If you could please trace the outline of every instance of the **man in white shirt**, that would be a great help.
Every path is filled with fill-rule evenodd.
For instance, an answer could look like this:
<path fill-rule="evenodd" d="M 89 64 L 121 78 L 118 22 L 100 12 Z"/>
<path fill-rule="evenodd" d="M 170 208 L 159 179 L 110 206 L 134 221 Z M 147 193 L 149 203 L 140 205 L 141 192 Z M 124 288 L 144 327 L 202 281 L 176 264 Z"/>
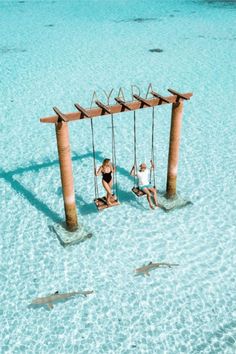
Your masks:
<path fill-rule="evenodd" d="M 135 171 L 135 166 L 132 167 L 130 174 L 133 176 L 137 176 L 137 177 L 139 181 L 139 189 L 144 192 L 147 196 L 147 198 L 149 205 L 151 209 L 154 209 L 154 207 L 151 200 L 152 194 L 153 196 L 154 202 L 156 207 L 158 207 L 157 196 L 156 188 L 153 187 L 150 183 L 150 177 L 151 169 L 154 169 L 154 164 L 152 160 L 151 161 L 151 166 L 149 170 L 144 162 L 139 167 L 139 172 L 138 170 L 136 174 Z"/>

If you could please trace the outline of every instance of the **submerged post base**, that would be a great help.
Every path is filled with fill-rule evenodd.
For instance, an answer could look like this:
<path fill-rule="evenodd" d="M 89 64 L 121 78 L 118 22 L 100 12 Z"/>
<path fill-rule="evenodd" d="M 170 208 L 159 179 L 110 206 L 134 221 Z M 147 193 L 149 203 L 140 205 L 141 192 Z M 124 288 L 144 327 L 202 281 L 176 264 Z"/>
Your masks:
<path fill-rule="evenodd" d="M 175 209 L 185 207 L 185 206 L 193 204 L 192 202 L 187 200 L 183 198 L 179 195 L 177 194 L 173 197 L 171 198 L 166 195 L 166 193 L 160 193 L 159 191 L 158 196 L 158 203 L 160 208 L 167 212 Z"/>
<path fill-rule="evenodd" d="M 70 245 L 74 245 L 84 241 L 90 238 L 94 235 L 92 233 L 87 231 L 82 225 L 79 225 L 76 230 L 72 232 L 67 230 L 66 228 L 59 224 L 55 224 L 57 225 L 50 226 L 50 230 L 54 232 L 60 242 L 64 247 Z"/>

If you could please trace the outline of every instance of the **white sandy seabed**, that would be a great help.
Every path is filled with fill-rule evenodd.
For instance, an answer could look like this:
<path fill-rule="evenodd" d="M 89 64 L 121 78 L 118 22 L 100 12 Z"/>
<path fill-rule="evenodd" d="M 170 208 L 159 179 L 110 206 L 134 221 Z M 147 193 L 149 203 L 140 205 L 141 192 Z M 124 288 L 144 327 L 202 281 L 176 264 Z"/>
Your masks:
<path fill-rule="evenodd" d="M 236 55 L 235 2 L 219 1 L 58 1 L 0 1 L 0 201 L 1 214 L 0 310 L 1 322 L 0 341 L 1 353 L 203 353 L 235 353 L 236 321 L 235 292 L 235 154 L 235 59 Z M 128 100 L 131 84 L 139 85 L 143 95 L 149 82 L 153 82 L 153 88 L 165 96 L 168 86 L 183 92 L 193 91 L 194 97 L 185 103 L 178 178 L 178 192 L 194 204 L 168 213 L 161 210 L 150 211 L 144 198 L 137 200 L 130 192 L 133 183 L 128 174 L 133 161 L 133 140 L 132 113 L 115 116 L 118 177 L 122 206 L 98 213 L 93 205 L 93 186 L 91 138 L 89 122 L 83 121 L 69 124 L 77 204 L 79 220 L 93 233 L 93 237 L 76 246 L 63 248 L 51 228 L 64 218 L 54 127 L 38 123 L 40 117 L 51 115 L 53 106 L 57 106 L 64 112 L 74 111 L 73 103 L 77 102 L 88 108 L 93 91 L 105 102 L 103 90 L 114 88 L 115 94 L 122 85 Z M 156 109 L 155 150 L 159 191 L 165 191 L 170 115 L 170 105 Z M 94 294 L 86 298 L 75 297 L 65 302 L 58 302 L 51 311 L 44 307 L 33 308 L 28 306 L 33 298 L 60 291 L 67 292 L 75 290 L 94 290 Z M 138 159 L 148 161 L 150 156 L 151 110 L 137 111 L 138 139 Z M 94 120 L 98 163 L 105 157 L 111 157 L 111 125 L 108 117 Z M 133 270 L 151 261 L 178 263 L 179 267 L 171 269 L 157 269 L 148 277 L 135 277 Z M 158 48 L 163 52 L 149 52 Z"/>

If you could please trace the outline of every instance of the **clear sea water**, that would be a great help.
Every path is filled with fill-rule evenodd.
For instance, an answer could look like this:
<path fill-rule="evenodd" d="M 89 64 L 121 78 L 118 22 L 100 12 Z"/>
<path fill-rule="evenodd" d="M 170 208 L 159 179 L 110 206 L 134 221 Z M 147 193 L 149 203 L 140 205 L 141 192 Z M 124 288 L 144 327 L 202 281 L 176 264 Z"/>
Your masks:
<path fill-rule="evenodd" d="M 153 1 L 8 1 L 0 0 L 0 219 L 0 319 L 0 353 L 189 353 L 236 353 L 235 251 L 236 201 L 235 179 L 236 159 L 235 129 L 236 29 L 236 1 L 167 0 Z M 194 204 L 166 214 L 163 210 L 149 211 L 146 200 L 137 200 L 131 193 L 132 181 L 128 173 L 133 162 L 132 129 L 132 113 L 115 116 L 118 172 L 121 206 L 98 213 L 93 205 L 92 150 L 89 121 L 70 123 L 70 133 L 77 207 L 80 222 L 95 235 L 79 245 L 63 248 L 50 228 L 64 219 L 54 126 L 40 123 L 39 118 L 53 114 L 52 107 L 57 106 L 64 112 L 74 111 L 73 103 L 78 102 L 88 108 L 94 89 L 100 99 L 105 102 L 104 90 L 124 88 L 126 98 L 130 100 L 130 85 L 139 85 L 143 95 L 150 81 L 155 90 L 165 95 L 169 87 L 184 92 L 194 92 L 194 97 L 185 103 L 178 178 L 178 192 Z M 157 109 L 157 123 L 155 148 L 158 186 L 161 191 L 165 190 L 171 106 L 167 105 Z M 64 302 L 57 303 L 51 311 L 44 307 L 34 308 L 28 306 L 33 298 L 57 292 L 80 290 L 94 290 L 94 294 L 87 298 L 76 297 Z M 137 112 L 138 128 L 138 159 L 148 161 L 150 156 L 151 110 Z M 111 125 L 108 117 L 95 120 L 97 161 L 111 156 Z M 179 263 L 179 268 L 154 270 L 149 277 L 134 277 L 134 269 L 151 261 Z M 163 49 L 161 53 L 149 52 L 154 48 Z"/>

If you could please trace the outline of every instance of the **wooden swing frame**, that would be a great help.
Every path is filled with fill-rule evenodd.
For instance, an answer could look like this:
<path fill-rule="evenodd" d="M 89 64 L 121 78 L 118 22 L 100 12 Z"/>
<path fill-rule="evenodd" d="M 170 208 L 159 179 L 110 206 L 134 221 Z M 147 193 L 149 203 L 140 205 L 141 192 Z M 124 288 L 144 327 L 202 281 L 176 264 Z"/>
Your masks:
<path fill-rule="evenodd" d="M 178 159 L 182 118 L 183 112 L 183 102 L 190 99 L 193 93 L 180 93 L 172 89 L 167 90 L 172 94 L 169 96 L 163 96 L 156 92 L 152 91 L 153 98 L 144 98 L 138 95 L 132 95 L 136 100 L 127 102 L 118 97 L 114 100 L 118 103 L 114 105 L 105 105 L 99 101 L 95 101 L 97 107 L 89 109 L 84 108 L 76 102 L 75 106 L 78 111 L 64 114 L 56 107 L 53 108 L 56 114 L 52 116 L 41 118 L 39 122 L 46 123 L 50 123 L 55 124 L 60 169 L 66 221 L 68 230 L 73 231 L 78 228 L 78 222 L 75 198 L 72 165 L 70 150 L 69 133 L 68 123 L 74 121 L 86 119 L 92 119 L 96 117 L 148 108 L 168 104 L 172 105 L 171 125 L 170 129 L 169 150 L 166 193 L 169 198 L 176 196 L 176 184 L 178 163 Z"/>

